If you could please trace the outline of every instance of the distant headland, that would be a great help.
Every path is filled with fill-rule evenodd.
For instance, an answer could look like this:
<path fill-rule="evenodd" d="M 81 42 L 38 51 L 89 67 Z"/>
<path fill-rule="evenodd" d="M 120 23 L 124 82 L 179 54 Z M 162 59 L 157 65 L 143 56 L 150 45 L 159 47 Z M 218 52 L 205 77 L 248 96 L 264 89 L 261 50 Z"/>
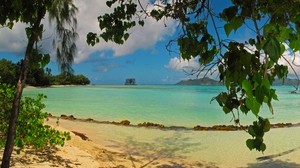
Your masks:
<path fill-rule="evenodd" d="M 208 77 L 203 77 L 205 78 L 193 79 L 185 80 L 181 80 L 181 81 L 176 84 L 178 85 L 223 85 L 223 83 L 216 80 L 212 79 Z M 298 79 L 292 79 L 288 78 L 284 80 L 284 81 L 276 79 L 273 83 L 274 86 L 286 85 L 287 86 L 297 86 L 299 83 Z"/>
<path fill-rule="evenodd" d="M 176 84 L 178 85 L 223 85 L 222 83 L 216 80 L 210 79 L 212 78 L 205 77 L 204 78 L 194 79 L 185 80 L 181 80 L 181 81 Z"/>

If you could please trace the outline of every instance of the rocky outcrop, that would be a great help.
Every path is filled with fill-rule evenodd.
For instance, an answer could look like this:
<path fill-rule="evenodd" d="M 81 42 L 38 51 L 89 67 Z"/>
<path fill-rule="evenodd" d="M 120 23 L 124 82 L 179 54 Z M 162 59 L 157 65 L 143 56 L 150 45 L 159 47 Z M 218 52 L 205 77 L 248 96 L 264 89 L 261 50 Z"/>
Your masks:
<path fill-rule="evenodd" d="M 76 120 L 76 118 L 72 115 L 67 116 L 67 115 L 62 114 L 60 117 L 60 118 L 68 120 Z"/>
<path fill-rule="evenodd" d="M 161 124 L 159 124 L 148 122 L 143 122 L 145 123 L 140 123 L 136 126 L 143 127 L 152 127 L 161 128 L 165 128 L 165 126 Z"/>
<path fill-rule="evenodd" d="M 133 124 L 128 120 L 123 120 L 119 122 L 111 121 L 103 121 L 95 120 L 91 118 L 84 119 L 76 118 L 72 115 L 65 115 L 63 114 L 59 117 L 48 114 L 48 117 L 55 118 L 59 118 L 67 120 L 74 120 L 84 122 L 88 122 L 102 124 L 112 124 L 122 126 L 140 127 L 151 128 L 156 128 L 164 130 L 184 130 L 205 131 L 230 131 L 247 130 L 249 126 L 245 125 L 247 126 L 224 125 L 204 126 L 202 126 L 198 125 L 192 128 L 191 127 L 177 126 L 163 126 L 165 125 L 149 122 L 145 122 L 137 124 L 138 125 Z M 275 124 L 271 124 L 271 128 L 276 128 L 295 127 L 300 127 L 300 123 L 296 124 L 290 123 L 277 123 Z"/>
<path fill-rule="evenodd" d="M 124 121 L 118 122 L 113 121 L 112 124 L 118 125 L 129 126 L 130 125 L 130 121 L 126 120 L 122 120 Z"/>
<path fill-rule="evenodd" d="M 245 130 L 249 127 L 246 126 L 242 126 L 226 125 L 215 125 L 211 127 L 205 127 L 198 125 L 194 127 L 193 130 L 198 131 L 230 131 Z"/>

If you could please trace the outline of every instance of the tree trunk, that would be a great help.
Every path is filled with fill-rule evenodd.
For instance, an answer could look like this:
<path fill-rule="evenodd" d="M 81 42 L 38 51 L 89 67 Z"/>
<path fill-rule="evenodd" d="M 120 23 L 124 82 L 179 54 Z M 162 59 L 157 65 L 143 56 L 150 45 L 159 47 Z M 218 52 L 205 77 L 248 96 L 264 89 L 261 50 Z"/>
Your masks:
<path fill-rule="evenodd" d="M 16 87 L 16 89 L 12 106 L 12 109 L 9 123 L 9 127 L 7 133 L 7 138 L 3 155 L 2 160 L 1 168 L 9 168 L 10 166 L 10 160 L 14 145 L 14 137 L 15 139 L 17 121 L 20 107 L 20 102 L 27 75 L 28 69 L 29 69 L 30 57 L 31 54 L 33 49 L 34 43 L 38 41 L 38 32 L 41 22 L 41 21 L 44 16 L 46 12 L 45 8 L 40 8 L 38 14 L 37 19 L 33 26 L 31 30 L 31 34 L 28 40 L 28 42 L 24 58 L 24 62 L 23 63 L 18 81 Z"/>

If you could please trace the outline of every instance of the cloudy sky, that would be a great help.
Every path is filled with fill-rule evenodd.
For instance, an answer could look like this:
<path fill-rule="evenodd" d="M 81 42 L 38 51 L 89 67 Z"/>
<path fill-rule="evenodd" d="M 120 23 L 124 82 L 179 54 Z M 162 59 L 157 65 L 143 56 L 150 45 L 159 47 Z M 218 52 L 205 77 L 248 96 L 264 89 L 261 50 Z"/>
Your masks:
<path fill-rule="evenodd" d="M 130 31 L 130 37 L 124 45 L 118 45 L 101 41 L 93 47 L 87 45 L 86 40 L 86 34 L 89 32 L 99 32 L 97 17 L 112 10 L 105 5 L 106 0 L 75 0 L 75 4 L 79 9 L 77 16 L 79 38 L 77 42 L 78 50 L 73 67 L 76 74 L 83 74 L 89 78 L 93 84 L 123 84 L 126 78 L 136 78 L 138 84 L 173 84 L 183 79 L 195 78 L 187 75 L 184 71 L 193 69 L 198 67 L 197 59 L 192 59 L 188 61 L 180 59 L 178 54 L 166 52 L 165 45 L 176 36 L 175 30 L 176 26 L 176 22 L 169 20 L 162 22 L 158 22 L 151 19 L 147 19 L 144 27 L 136 27 Z M 16 24 L 12 30 L 4 28 L 0 28 L 0 58 L 6 58 L 15 62 L 19 61 L 23 56 L 26 44 L 26 36 L 24 31 L 25 25 L 20 24 Z M 55 54 L 52 50 L 51 43 L 52 31 L 53 27 L 49 26 L 47 19 L 44 19 L 45 29 L 42 42 L 44 51 L 52 54 L 52 60 L 49 65 L 54 75 L 59 73 L 55 59 Z M 234 35 L 239 40 L 246 39 L 249 34 L 249 30 L 242 30 Z M 229 5 L 222 1 L 220 6 Z M 163 26 L 167 23 L 167 27 Z M 144 0 L 146 4 L 148 2 Z"/>

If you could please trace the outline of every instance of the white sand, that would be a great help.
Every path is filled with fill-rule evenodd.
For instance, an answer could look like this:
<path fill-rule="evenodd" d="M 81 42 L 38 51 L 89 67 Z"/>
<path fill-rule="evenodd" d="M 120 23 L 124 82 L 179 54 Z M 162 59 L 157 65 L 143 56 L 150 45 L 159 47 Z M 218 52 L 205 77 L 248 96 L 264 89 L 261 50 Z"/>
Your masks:
<path fill-rule="evenodd" d="M 136 128 L 102 124 L 98 124 L 64 120 L 60 120 L 59 127 L 55 126 L 56 119 L 50 119 L 47 123 L 54 126 L 58 129 L 63 129 L 80 132 L 85 134 L 89 137 L 90 141 L 84 141 L 72 133 L 72 140 L 67 142 L 65 146 L 52 153 L 45 153 L 42 155 L 34 155 L 30 154 L 14 156 L 15 167 L 96 167 L 167 167 L 217 167 L 226 168 L 243 167 L 262 168 L 285 167 L 292 168 L 300 167 L 300 127 L 277 129 L 272 129 L 266 136 L 267 151 L 263 154 L 255 151 L 249 151 L 245 144 L 246 139 L 251 137 L 247 133 L 242 131 L 232 132 L 223 132 L 211 131 L 207 132 L 183 131 L 164 131 L 156 129 Z M 257 158 L 266 156 L 270 158 L 263 161 L 258 161 Z"/>

